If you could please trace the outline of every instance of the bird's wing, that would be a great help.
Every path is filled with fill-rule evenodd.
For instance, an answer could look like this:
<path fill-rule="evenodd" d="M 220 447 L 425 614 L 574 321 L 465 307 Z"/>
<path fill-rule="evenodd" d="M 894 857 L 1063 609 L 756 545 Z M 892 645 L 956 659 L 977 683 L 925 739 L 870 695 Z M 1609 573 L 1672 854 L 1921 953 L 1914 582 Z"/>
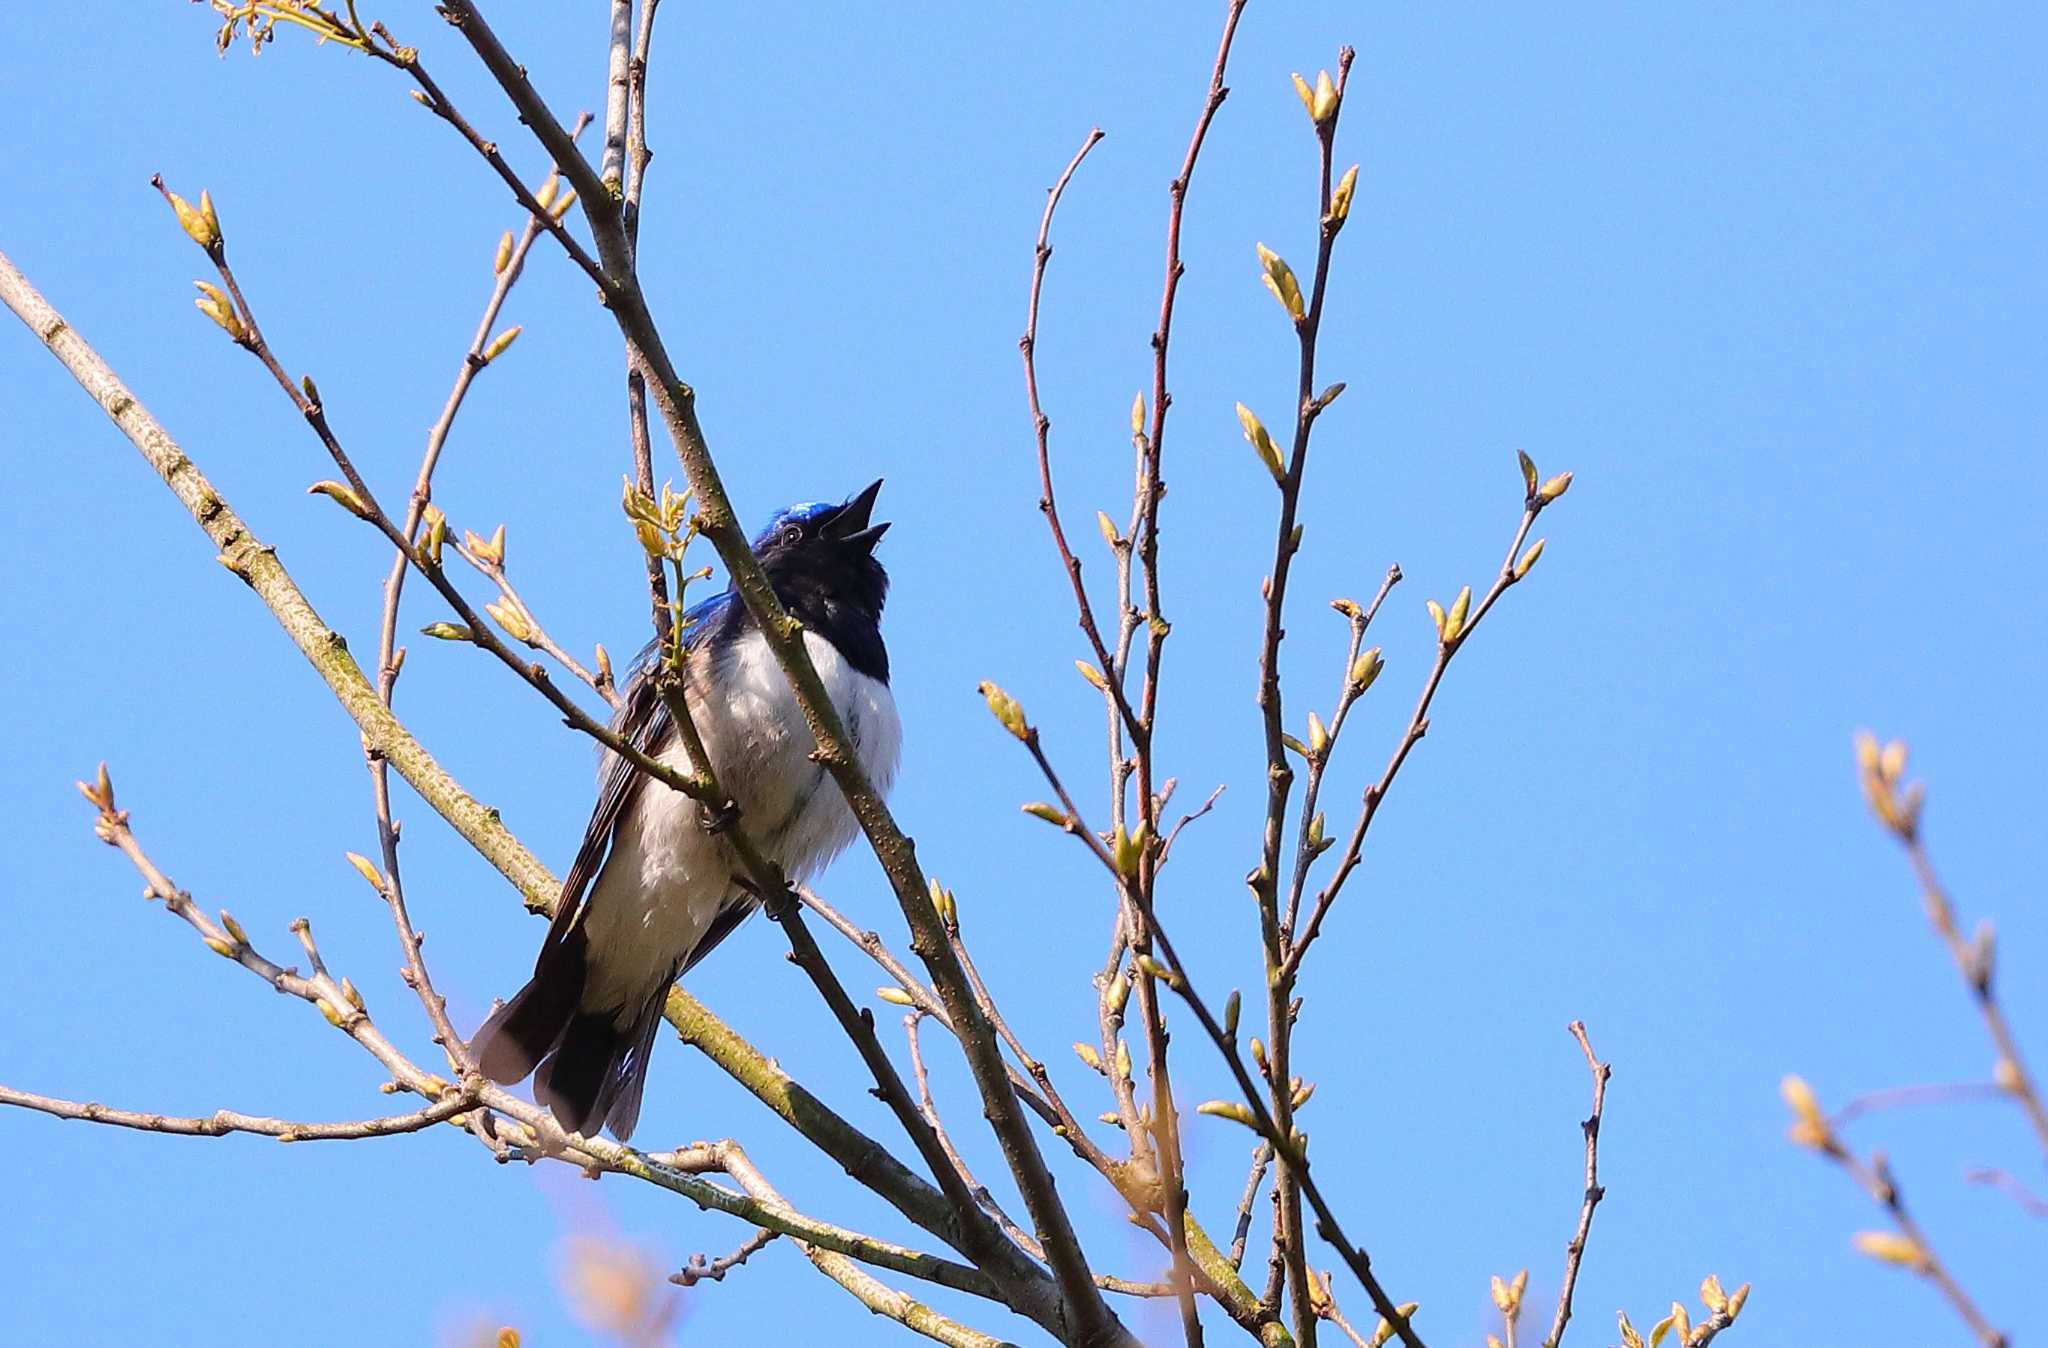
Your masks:
<path fill-rule="evenodd" d="M 543 956 L 566 940 L 579 922 L 590 887 L 609 852 L 617 825 L 647 785 L 647 776 L 617 754 L 606 752 L 601 772 L 598 799 L 567 877 L 543 950 Z M 671 718 L 654 685 L 661 658 L 658 642 L 651 642 L 638 654 L 610 728 L 641 753 L 655 754 L 672 731 Z M 686 612 L 685 643 L 694 650 L 706 641 L 734 599 L 729 591 L 701 602 Z"/>
<path fill-rule="evenodd" d="M 686 973 L 704 958 L 752 914 L 761 905 L 758 896 L 737 887 L 729 895 L 681 964 L 679 972 Z"/>

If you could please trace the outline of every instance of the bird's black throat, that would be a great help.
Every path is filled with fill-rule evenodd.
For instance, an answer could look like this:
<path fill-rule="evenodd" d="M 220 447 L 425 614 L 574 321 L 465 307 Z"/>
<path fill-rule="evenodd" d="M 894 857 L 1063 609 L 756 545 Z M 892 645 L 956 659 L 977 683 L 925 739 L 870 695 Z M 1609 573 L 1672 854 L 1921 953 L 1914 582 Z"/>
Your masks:
<path fill-rule="evenodd" d="M 865 549 L 804 547 L 762 557 L 763 565 L 780 602 L 806 629 L 830 641 L 852 668 L 887 685 L 889 677 L 888 657 L 879 626 L 889 582 L 883 567 Z"/>

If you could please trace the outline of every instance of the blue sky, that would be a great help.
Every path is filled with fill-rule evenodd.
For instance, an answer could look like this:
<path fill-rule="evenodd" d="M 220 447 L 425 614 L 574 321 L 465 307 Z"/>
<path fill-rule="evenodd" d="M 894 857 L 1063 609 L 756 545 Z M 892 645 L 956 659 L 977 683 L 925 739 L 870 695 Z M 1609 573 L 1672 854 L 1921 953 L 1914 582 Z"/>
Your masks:
<path fill-rule="evenodd" d="M 1259 977 L 1242 877 L 1257 852 L 1255 633 L 1273 497 L 1231 414 L 1291 397 L 1294 343 L 1255 274 L 1255 240 L 1304 263 L 1313 250 L 1313 146 L 1287 77 L 1359 48 L 1339 154 L 1364 164 L 1326 315 L 1322 369 L 1351 388 L 1318 430 L 1287 651 L 1296 713 L 1333 686 L 1344 633 L 1322 602 L 1406 570 L 1376 634 L 1389 659 L 1328 786 L 1335 818 L 1381 764 L 1430 658 L 1424 602 L 1490 576 L 1519 512 L 1516 448 L 1578 483 L 1543 525 L 1549 552 L 1458 661 L 1310 974 L 1299 1043 L 1324 1181 L 1435 1345 L 1476 1345 L 1490 1326 L 1486 1276 L 1526 1266 L 1546 1308 L 1578 1201 L 1586 1071 L 1562 1027 L 1582 1017 L 1613 1067 L 1599 1209 L 1570 1342 L 1608 1343 L 1617 1306 L 1644 1322 L 1710 1271 L 1757 1287 L 1734 1343 L 1964 1341 L 1935 1295 L 1848 1246 L 1877 1216 L 1841 1177 L 1784 1143 L 1779 1075 L 1800 1070 L 1833 1102 L 1870 1087 L 1988 1077 L 1992 1052 L 1849 768 L 1855 727 L 1909 735 L 1933 788 L 1929 835 L 1967 917 L 1996 917 L 2005 995 L 2039 1067 L 2048 1057 L 2048 916 L 2041 907 L 2045 627 L 2033 595 L 2042 499 L 2043 14 L 2029 6 L 1584 6 L 1571 12 L 1272 5 L 1251 5 L 1188 215 L 1169 452 L 1165 762 L 1191 795 L 1232 785 L 1168 869 L 1173 931 L 1210 989 Z M 1148 374 L 1166 198 L 1215 50 L 1210 5 L 712 9 L 670 2 L 657 56 L 643 272 L 732 490 L 750 516 L 888 478 L 891 647 L 908 742 L 896 810 L 958 898 L 984 973 L 1073 1093 L 1108 909 L 1083 857 L 1013 808 L 1042 790 L 973 694 L 990 677 L 1021 698 L 1076 781 L 1098 783 L 1099 708 L 1070 668 L 1082 650 L 1040 520 L 1016 350 L 1040 195 L 1092 123 L 1108 131 L 1059 216 L 1039 361 L 1069 513 L 1127 502 L 1126 409 Z M 136 456 L 23 331 L 0 334 L 2 627 L 15 635 L 5 809 L 12 916 L 0 1081 L 140 1108 L 347 1117 L 380 1109 L 370 1060 L 147 909 L 69 785 L 104 756 L 158 861 L 274 950 L 303 913 L 390 1029 L 427 1048 L 381 912 L 340 858 L 375 842 L 353 727 Z M 240 273 L 288 367 L 313 372 L 361 467 L 396 497 L 488 292 L 492 244 L 517 215 L 477 161 L 384 70 L 295 39 L 218 61 L 201 9 L 160 3 L 87 27 L 61 7 L 12 5 L 0 22 L 16 136 L 0 244 L 130 381 L 359 650 L 372 649 L 383 547 L 304 485 L 329 471 L 291 409 L 188 303 L 203 263 L 146 183 L 214 192 Z M 422 1343 L 483 1317 L 578 1342 L 553 1282 L 559 1240 L 607 1224 L 675 1263 L 737 1243 L 738 1227 L 627 1183 L 494 1168 L 452 1135 L 319 1147 L 147 1137 L 4 1112 L 8 1341 L 271 1343 L 279 1330 Z M 514 578 L 558 637 L 630 650 L 646 622 L 634 546 L 615 505 L 625 447 L 617 343 L 586 282 L 543 246 L 507 310 L 526 333 L 461 414 L 437 495 L 460 525 L 509 524 Z M 399 702 L 436 754 L 559 871 L 588 811 L 590 750 L 481 654 L 415 640 Z M 2016 1111 L 1974 1103 L 1865 1122 L 1955 1272 L 2020 1343 L 2042 1332 L 2043 1227 L 1961 1174 L 1999 1163 L 2038 1183 L 2042 1160 Z M 522 979 L 541 928 L 420 802 L 401 795 L 413 906 L 461 1024 Z M 829 1017 L 757 922 L 692 977 L 694 991 L 876 1136 L 897 1136 Z M 640 1141 L 736 1135 L 799 1206 L 891 1236 L 908 1233 L 693 1053 L 660 1048 Z M 685 1299 L 682 1342 L 894 1337 L 782 1246 Z M 498 27 L 562 113 L 602 98 L 602 18 L 497 4 Z M 544 165 L 427 6 L 384 15 L 524 172 Z M 1233 1125 L 1197 1120 L 1190 1143 L 1197 1213 L 1226 1226 L 1248 1147 Z M 1079 1171 L 1064 1180 L 1099 1265 L 1149 1277 L 1158 1263 Z M 823 888 L 864 922 L 901 926 L 873 860 L 849 856 Z M 1184 1034 L 1178 1075 L 1189 1103 L 1226 1092 L 1221 1064 Z M 959 1134 L 975 1115 L 954 1055 L 935 1055 Z M 877 981 L 844 947 L 833 958 L 856 989 Z M 1029 1326 L 938 1299 L 1027 1342 Z M 410 625 L 444 616 L 416 586 Z"/>

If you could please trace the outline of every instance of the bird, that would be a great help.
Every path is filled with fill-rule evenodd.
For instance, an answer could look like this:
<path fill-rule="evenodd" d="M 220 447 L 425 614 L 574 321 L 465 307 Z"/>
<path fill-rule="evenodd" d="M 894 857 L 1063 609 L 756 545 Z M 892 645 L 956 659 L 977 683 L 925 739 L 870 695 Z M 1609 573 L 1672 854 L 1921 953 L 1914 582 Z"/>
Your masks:
<path fill-rule="evenodd" d="M 614 752 L 601 754 L 597 800 L 528 983 L 487 1017 L 470 1044 L 478 1068 L 487 1079 L 510 1085 L 533 1073 L 535 1094 L 567 1132 L 593 1136 L 600 1125 L 625 1142 L 638 1122 L 655 1030 L 669 987 L 737 928 L 761 901 L 742 874 L 725 826 L 731 816 L 651 780 Z M 796 698 L 754 616 L 730 586 L 683 614 L 685 698 L 719 784 L 737 810 L 737 825 L 795 883 L 814 875 L 855 837 L 858 825 L 839 788 L 813 755 L 816 745 Z M 889 578 L 873 552 L 890 523 L 870 523 L 880 480 L 839 504 L 806 502 L 779 511 L 751 547 L 783 607 L 801 623 L 805 646 L 868 779 L 883 793 L 895 780 L 902 736 L 880 624 Z M 680 771 L 696 770 L 655 687 L 662 660 L 659 637 L 637 657 L 612 721 L 612 729 L 635 748 Z"/>

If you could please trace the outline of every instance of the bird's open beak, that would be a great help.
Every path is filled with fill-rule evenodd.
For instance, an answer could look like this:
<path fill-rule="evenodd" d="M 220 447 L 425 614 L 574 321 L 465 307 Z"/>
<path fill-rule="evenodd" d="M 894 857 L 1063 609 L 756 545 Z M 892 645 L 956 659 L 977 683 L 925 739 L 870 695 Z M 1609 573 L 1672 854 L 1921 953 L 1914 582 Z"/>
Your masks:
<path fill-rule="evenodd" d="M 822 531 L 825 536 L 846 543 L 872 550 L 890 526 L 889 522 L 870 525 L 874 505 L 883 483 L 879 479 L 851 498 L 825 525 Z"/>

